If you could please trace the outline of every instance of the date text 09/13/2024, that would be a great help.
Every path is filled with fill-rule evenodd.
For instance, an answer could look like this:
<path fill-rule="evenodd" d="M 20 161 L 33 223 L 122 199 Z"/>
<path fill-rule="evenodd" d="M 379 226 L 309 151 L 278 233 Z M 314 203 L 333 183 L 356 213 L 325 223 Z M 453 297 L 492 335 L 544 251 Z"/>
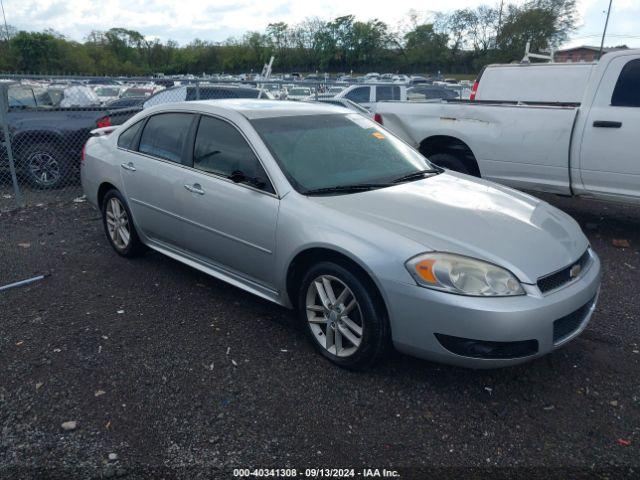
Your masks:
<path fill-rule="evenodd" d="M 233 477 L 262 477 L 281 478 L 285 477 L 292 478 L 355 478 L 359 477 L 364 478 L 399 478 L 400 474 L 395 470 L 372 468 L 355 469 L 353 468 L 307 468 L 303 470 L 299 470 L 294 468 L 259 468 L 253 469 L 247 468 L 233 469 Z"/>

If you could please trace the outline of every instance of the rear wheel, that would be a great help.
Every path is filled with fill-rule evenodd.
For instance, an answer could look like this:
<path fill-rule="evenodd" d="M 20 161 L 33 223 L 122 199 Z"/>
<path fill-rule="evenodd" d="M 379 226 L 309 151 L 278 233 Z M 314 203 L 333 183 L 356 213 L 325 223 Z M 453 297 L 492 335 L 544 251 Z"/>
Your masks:
<path fill-rule="evenodd" d="M 41 143 L 30 146 L 23 151 L 21 155 L 23 168 L 25 174 L 29 182 L 36 187 L 44 189 L 50 189 L 62 187 L 65 183 L 69 181 L 69 170 L 68 161 L 63 155 L 59 148 L 53 144 L 49 143 Z"/>
<path fill-rule="evenodd" d="M 135 227 L 133 223 L 131 214 L 126 202 L 120 193 L 117 190 L 113 189 L 108 191 L 104 197 L 102 205 L 103 222 L 106 234 L 109 241 L 114 250 L 120 255 L 127 257 L 134 257 L 139 255 L 144 252 L 145 248 L 138 236 Z"/>
<path fill-rule="evenodd" d="M 360 369 L 368 367 L 383 357 L 389 346 L 389 329 L 385 311 L 372 288 L 371 282 L 358 272 L 354 273 L 342 265 L 331 262 L 321 262 L 310 268 L 304 277 L 299 292 L 300 317 L 314 345 L 323 356 L 341 367 L 352 369 Z"/>
<path fill-rule="evenodd" d="M 466 174 L 471 174 L 464 161 L 455 155 L 448 153 L 439 153 L 428 156 L 428 160 L 438 166 L 451 170 Z"/>

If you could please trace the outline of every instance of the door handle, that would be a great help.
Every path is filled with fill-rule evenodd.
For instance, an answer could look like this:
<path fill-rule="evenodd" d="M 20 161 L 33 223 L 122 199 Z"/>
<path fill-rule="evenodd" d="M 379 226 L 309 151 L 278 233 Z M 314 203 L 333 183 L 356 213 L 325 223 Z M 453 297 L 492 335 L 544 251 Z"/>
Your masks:
<path fill-rule="evenodd" d="M 200 185 L 201 184 L 196 183 L 192 185 L 184 185 L 184 188 L 190 192 L 195 193 L 199 195 L 204 195 L 204 191 Z"/>
<path fill-rule="evenodd" d="M 120 164 L 123 169 L 135 172 L 136 170 L 136 169 L 133 164 L 134 163 L 129 162 L 128 164 L 124 163 Z"/>
<path fill-rule="evenodd" d="M 621 128 L 622 126 L 622 122 L 616 121 L 594 121 L 593 123 L 593 127 L 600 128 Z"/>

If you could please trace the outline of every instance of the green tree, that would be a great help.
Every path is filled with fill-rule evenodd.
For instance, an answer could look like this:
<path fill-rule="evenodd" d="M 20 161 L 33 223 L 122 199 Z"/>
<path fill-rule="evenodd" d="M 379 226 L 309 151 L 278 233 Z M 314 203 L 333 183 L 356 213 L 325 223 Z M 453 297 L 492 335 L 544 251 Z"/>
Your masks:
<path fill-rule="evenodd" d="M 528 0 L 523 4 L 507 4 L 502 15 L 502 23 L 498 25 L 499 14 L 496 8 L 488 6 L 436 13 L 426 20 L 413 11 L 404 26 L 392 31 L 388 24 L 378 19 L 362 21 L 351 15 L 340 16 L 328 21 L 312 16 L 295 25 L 278 22 L 269 24 L 264 32 L 248 32 L 241 37 L 218 43 L 197 39 L 181 47 L 175 42 L 146 38 L 141 32 L 123 28 L 91 32 L 83 42 L 75 42 L 52 30 L 41 32 L 17 32 L 10 28 L 9 35 L 0 35 L 0 67 L 3 71 L 45 73 L 73 73 L 103 75 L 144 75 L 156 72 L 173 73 L 258 72 L 271 55 L 276 55 L 275 69 L 282 71 L 328 71 L 337 72 L 383 70 L 389 71 L 426 72 L 440 71 L 474 73 L 490 62 L 508 62 L 522 57 L 526 43 L 530 40 L 532 50 L 541 50 L 562 42 L 576 26 L 575 0 Z"/>
<path fill-rule="evenodd" d="M 538 51 L 547 49 L 553 44 L 557 45 L 567 39 L 569 33 L 575 29 L 575 0 L 533 0 L 520 7 L 513 5 L 509 5 L 502 25 L 496 41 L 499 60 L 504 61 L 518 60 L 523 57 L 527 41 L 531 42 L 531 51 Z"/>
<path fill-rule="evenodd" d="M 405 47 L 409 70 L 412 71 L 419 71 L 426 68 L 427 70 L 432 71 L 443 69 L 446 63 L 449 49 L 448 48 L 449 38 L 448 34 L 437 32 L 433 24 L 425 24 L 417 26 L 411 31 L 405 34 Z"/>

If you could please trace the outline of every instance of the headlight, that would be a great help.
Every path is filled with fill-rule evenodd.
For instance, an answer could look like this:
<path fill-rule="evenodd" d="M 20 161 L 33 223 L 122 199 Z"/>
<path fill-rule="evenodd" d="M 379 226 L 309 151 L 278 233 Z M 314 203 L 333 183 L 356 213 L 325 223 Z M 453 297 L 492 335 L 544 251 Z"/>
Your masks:
<path fill-rule="evenodd" d="M 418 284 L 424 287 L 470 296 L 508 296 L 521 295 L 525 293 L 518 279 L 510 272 L 493 264 L 467 257 L 444 253 L 427 253 L 415 257 L 406 262 L 406 267 Z"/>

